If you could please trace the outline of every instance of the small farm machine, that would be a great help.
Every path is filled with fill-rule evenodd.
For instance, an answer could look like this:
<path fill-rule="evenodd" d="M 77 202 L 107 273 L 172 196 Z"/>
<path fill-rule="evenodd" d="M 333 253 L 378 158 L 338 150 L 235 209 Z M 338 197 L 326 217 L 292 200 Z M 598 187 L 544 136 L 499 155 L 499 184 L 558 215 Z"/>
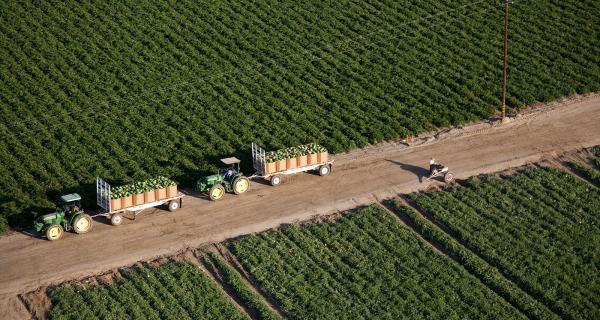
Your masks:
<path fill-rule="evenodd" d="M 437 177 L 442 177 L 445 183 L 449 183 L 453 181 L 454 177 L 452 173 L 450 172 L 448 167 L 440 164 L 435 164 L 431 171 L 431 174 L 424 180 L 427 181 Z"/>
<path fill-rule="evenodd" d="M 240 160 L 234 157 L 220 159 L 228 167 L 221 170 L 216 174 L 207 176 L 200 179 L 197 184 L 197 187 L 200 192 L 206 192 L 211 200 L 215 201 L 220 199 L 224 196 L 225 192 L 232 192 L 238 195 L 246 192 L 249 188 L 250 183 L 248 178 L 245 177 L 240 170 Z"/>
<path fill-rule="evenodd" d="M 37 218 L 34 222 L 34 229 L 38 232 L 45 234 L 48 240 L 54 241 L 60 239 L 65 231 L 73 231 L 78 234 L 88 233 L 92 228 L 92 218 L 83 211 L 80 203 L 81 197 L 79 194 L 74 193 L 72 194 L 64 195 L 60 197 L 60 202 L 61 208 L 58 208 L 56 212 L 44 215 Z"/>

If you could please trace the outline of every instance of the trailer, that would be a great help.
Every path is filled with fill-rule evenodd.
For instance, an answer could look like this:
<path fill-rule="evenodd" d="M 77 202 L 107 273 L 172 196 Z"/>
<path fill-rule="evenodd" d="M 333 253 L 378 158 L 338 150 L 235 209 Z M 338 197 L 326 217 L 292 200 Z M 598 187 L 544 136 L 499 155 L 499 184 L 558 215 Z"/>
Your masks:
<path fill-rule="evenodd" d="M 256 171 L 250 178 L 261 178 L 269 181 L 272 186 L 279 186 L 282 182 L 282 176 L 315 170 L 321 176 L 325 176 L 331 173 L 332 167 L 334 160 L 330 159 L 327 152 L 323 152 L 292 157 L 268 163 L 266 159 L 266 153 L 265 149 L 252 142 L 252 156 L 253 166 Z"/>
<path fill-rule="evenodd" d="M 96 184 L 97 190 L 97 205 L 105 211 L 93 216 L 105 216 L 110 221 L 112 225 L 117 226 L 121 224 L 123 220 L 123 215 L 128 213 L 132 215 L 132 219 L 135 220 L 136 216 L 146 209 L 162 205 L 167 204 L 169 211 L 175 211 L 183 206 L 182 200 L 185 195 L 182 192 L 176 191 L 174 196 L 167 197 L 157 196 L 152 201 L 142 201 L 143 203 L 139 204 L 135 203 L 130 206 L 120 206 L 116 207 L 114 203 L 115 199 L 111 199 L 111 185 L 101 178 L 97 178 Z M 160 190 L 152 190 L 155 191 L 162 191 Z"/>

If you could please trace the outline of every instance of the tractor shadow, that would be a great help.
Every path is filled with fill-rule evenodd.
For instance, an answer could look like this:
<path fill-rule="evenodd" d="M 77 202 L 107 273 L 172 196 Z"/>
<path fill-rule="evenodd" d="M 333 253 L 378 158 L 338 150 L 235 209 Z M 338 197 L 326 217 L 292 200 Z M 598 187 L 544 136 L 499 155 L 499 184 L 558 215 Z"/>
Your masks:
<path fill-rule="evenodd" d="M 41 239 L 45 240 L 45 236 L 43 234 L 39 233 L 38 233 L 33 229 L 19 229 L 15 231 L 26 236 L 33 238 L 43 240 Z"/>
<path fill-rule="evenodd" d="M 419 180 L 420 183 L 424 181 L 422 180 L 429 175 L 429 171 L 428 169 L 417 166 L 412 165 L 393 160 L 386 159 L 386 161 L 393 163 L 397 165 L 402 169 L 409 171 L 416 175 Z"/>

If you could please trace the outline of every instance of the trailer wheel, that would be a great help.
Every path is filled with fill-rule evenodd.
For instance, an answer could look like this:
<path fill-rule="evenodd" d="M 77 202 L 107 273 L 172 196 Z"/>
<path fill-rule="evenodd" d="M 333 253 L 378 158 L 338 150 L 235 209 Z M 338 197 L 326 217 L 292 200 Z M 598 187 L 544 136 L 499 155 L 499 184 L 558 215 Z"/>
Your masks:
<path fill-rule="evenodd" d="M 329 169 L 331 169 L 329 165 L 323 165 L 319 167 L 319 175 L 321 176 L 325 176 L 329 174 L 331 170 Z"/>
<path fill-rule="evenodd" d="M 249 189 L 249 184 L 250 186 L 249 180 L 245 177 L 241 176 L 237 178 L 236 178 L 233 183 L 233 190 L 236 195 L 238 195 L 244 193 Z"/>
<path fill-rule="evenodd" d="M 93 220 L 92 219 L 89 215 L 85 214 L 80 214 L 73 220 L 73 224 L 72 225 L 75 232 L 75 233 L 79 234 L 83 234 L 88 232 L 91 231 L 92 227 Z"/>
<path fill-rule="evenodd" d="M 275 175 L 270 178 L 270 184 L 273 186 L 279 186 L 282 182 L 281 176 L 277 175 Z"/>
<path fill-rule="evenodd" d="M 122 215 L 118 213 L 116 213 L 112 215 L 110 219 L 112 225 L 115 226 L 121 225 L 123 221 Z"/>
<path fill-rule="evenodd" d="M 209 190 L 209 196 L 211 200 L 216 201 L 222 198 L 225 193 L 225 191 L 224 187 L 220 184 L 215 184 L 217 185 L 213 185 Z"/>
<path fill-rule="evenodd" d="M 64 232 L 63 227 L 58 224 L 52 224 L 46 229 L 45 233 L 48 240 L 53 241 L 57 240 L 61 238 Z"/>
<path fill-rule="evenodd" d="M 447 184 L 448 183 L 452 182 L 454 178 L 453 179 L 453 174 L 449 172 L 447 172 L 444 176 L 444 180 Z"/>
<path fill-rule="evenodd" d="M 176 211 L 179 207 L 179 200 L 177 199 L 175 200 L 171 200 L 168 205 L 168 208 L 170 212 Z"/>

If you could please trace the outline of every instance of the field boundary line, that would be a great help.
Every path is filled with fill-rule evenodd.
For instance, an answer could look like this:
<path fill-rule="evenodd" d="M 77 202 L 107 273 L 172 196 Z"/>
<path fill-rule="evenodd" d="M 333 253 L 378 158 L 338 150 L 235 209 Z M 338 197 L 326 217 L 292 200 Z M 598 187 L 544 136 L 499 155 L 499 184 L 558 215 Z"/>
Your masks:
<path fill-rule="evenodd" d="M 217 255 L 221 257 L 232 269 L 240 275 L 246 286 L 260 297 L 262 302 L 274 312 L 283 318 L 287 318 L 287 313 L 283 311 L 275 299 L 265 292 L 252 276 L 246 271 L 233 253 L 222 243 L 215 243 L 214 245 Z"/>
<path fill-rule="evenodd" d="M 258 317 L 240 300 L 230 287 L 221 280 L 221 276 L 218 272 L 215 267 L 214 267 L 206 261 L 205 257 L 206 253 L 200 254 L 200 250 L 194 251 L 194 255 L 198 261 L 198 266 L 217 286 L 223 293 L 227 298 L 232 303 L 240 310 L 251 319 L 258 319 Z"/>

